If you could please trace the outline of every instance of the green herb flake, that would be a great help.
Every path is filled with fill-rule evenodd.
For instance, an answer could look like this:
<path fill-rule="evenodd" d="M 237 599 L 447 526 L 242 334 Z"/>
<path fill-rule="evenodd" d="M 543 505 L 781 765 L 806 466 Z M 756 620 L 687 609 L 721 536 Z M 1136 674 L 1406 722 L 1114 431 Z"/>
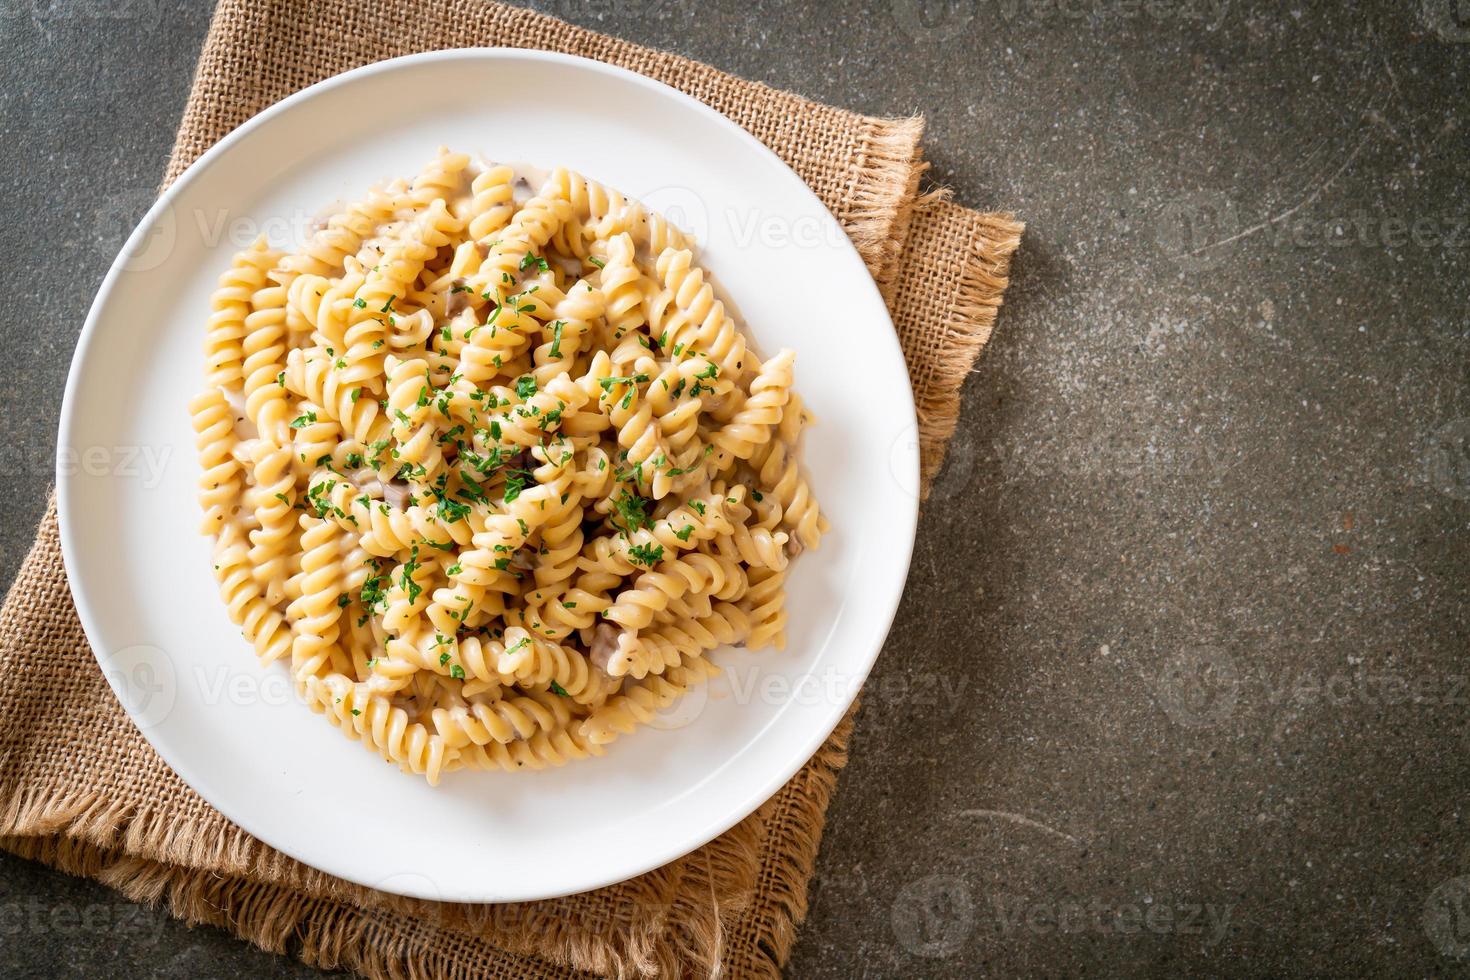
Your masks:
<path fill-rule="evenodd" d="M 636 545 L 629 548 L 629 560 L 636 564 L 641 564 L 649 568 L 662 559 L 664 550 L 662 545 Z"/>

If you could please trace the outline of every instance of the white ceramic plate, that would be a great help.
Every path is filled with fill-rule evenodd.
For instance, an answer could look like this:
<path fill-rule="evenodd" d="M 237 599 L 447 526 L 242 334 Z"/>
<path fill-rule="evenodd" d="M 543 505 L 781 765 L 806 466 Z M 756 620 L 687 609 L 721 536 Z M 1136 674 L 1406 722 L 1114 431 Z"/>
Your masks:
<path fill-rule="evenodd" d="M 917 439 L 909 382 L 888 314 L 859 257 L 813 193 L 771 152 L 726 118 L 669 87 L 600 63 L 542 52 L 480 49 L 424 54 L 365 67 L 309 88 L 255 117 L 206 153 L 148 212 L 103 283 L 81 335 L 62 407 L 58 480 L 62 550 L 81 621 L 117 696 L 163 758 L 208 801 L 254 836 L 309 865 L 364 885 L 423 898 L 487 903 L 552 897 L 611 884 L 676 859 L 729 828 L 778 790 L 833 730 L 865 677 L 892 621 L 909 565 L 917 508 Z M 515 774 L 456 772 L 433 789 L 347 739 L 294 699 L 283 664 L 261 668 L 220 602 L 196 502 L 197 463 L 186 403 L 201 385 L 207 298 L 231 254 L 263 230 L 277 246 L 296 246 L 330 203 L 358 198 L 376 181 L 417 172 L 441 143 L 493 159 L 569 166 L 646 201 L 699 236 L 703 260 L 737 304 L 759 349 L 796 348 L 797 386 L 819 419 L 805 446 L 811 482 L 834 528 L 819 550 L 800 557 L 790 579 L 788 649 L 784 652 L 719 651 L 727 676 L 673 708 L 655 727 L 616 742 L 606 756 L 550 771 Z"/>

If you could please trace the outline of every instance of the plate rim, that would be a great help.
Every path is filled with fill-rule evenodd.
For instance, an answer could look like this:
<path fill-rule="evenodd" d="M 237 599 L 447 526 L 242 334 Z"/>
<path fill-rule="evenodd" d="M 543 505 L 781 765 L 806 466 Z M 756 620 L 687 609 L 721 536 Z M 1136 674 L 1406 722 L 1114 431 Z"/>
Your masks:
<path fill-rule="evenodd" d="M 505 59 L 547 62 L 612 76 L 652 90 L 706 116 L 797 180 L 823 217 L 838 233 L 829 247 L 846 252 L 862 271 L 862 285 L 889 330 L 879 340 L 883 356 L 905 362 L 891 313 L 854 244 L 815 191 L 780 156 L 728 116 L 668 84 L 627 69 L 590 58 L 537 49 L 497 46 L 453 48 L 410 54 L 367 64 L 316 82 L 263 109 L 232 130 L 192 162 L 153 202 L 122 246 L 97 289 L 78 338 L 69 366 L 59 415 L 55 487 L 61 556 L 73 604 L 93 657 L 104 674 L 108 666 L 96 638 L 105 634 L 80 585 L 85 549 L 68 529 L 80 481 L 66 462 L 66 449 L 82 422 L 79 407 L 81 369 L 101 328 L 103 313 L 135 247 L 150 234 L 155 223 L 200 176 L 254 130 L 316 98 L 369 77 L 430 62 L 463 59 Z M 735 826 L 776 794 L 806 765 L 841 723 L 858 696 L 892 630 L 912 563 L 919 509 L 919 455 L 917 438 L 903 448 L 904 460 L 890 456 L 888 464 L 896 473 L 901 462 L 913 494 L 901 512 L 889 515 L 902 525 L 903 554 L 890 556 L 903 570 L 892 593 L 880 597 L 889 606 L 880 618 L 884 626 L 866 654 L 852 662 L 854 681 L 831 706 L 830 716 L 812 728 L 812 735 L 787 754 L 787 761 L 756 784 L 739 805 L 702 824 L 697 833 L 669 834 L 663 847 L 646 847 L 637 860 L 627 860 L 575 887 L 533 890 L 507 898 L 435 893 L 407 881 L 393 888 L 342 869 L 322 867 L 293 843 L 284 843 L 273 833 L 260 833 L 259 824 L 206 796 L 166 744 L 157 741 L 152 726 L 138 726 L 128 705 L 119 701 L 129 719 L 166 764 L 187 786 L 234 824 L 263 843 L 308 866 L 359 885 L 413 898 L 479 904 L 551 899 L 607 887 L 648 872 L 687 855 Z M 911 385 L 905 384 L 901 402 L 905 412 L 895 428 L 900 433 L 918 431 L 918 418 Z"/>

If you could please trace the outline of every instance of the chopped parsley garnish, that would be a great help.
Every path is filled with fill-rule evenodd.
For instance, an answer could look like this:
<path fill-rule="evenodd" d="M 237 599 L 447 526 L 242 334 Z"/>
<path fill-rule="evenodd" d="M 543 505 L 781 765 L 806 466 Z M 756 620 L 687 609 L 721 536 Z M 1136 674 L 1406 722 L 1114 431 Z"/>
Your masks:
<path fill-rule="evenodd" d="M 623 489 L 613 501 L 616 517 L 621 520 L 620 529 L 629 534 L 639 529 L 649 526 L 648 508 L 651 501 Z M 614 524 L 619 524 L 615 519 Z"/>
<path fill-rule="evenodd" d="M 442 499 L 437 506 L 440 519 L 447 523 L 454 523 L 467 517 L 471 510 L 469 506 L 450 499 Z"/>
<path fill-rule="evenodd" d="M 359 597 L 363 606 L 370 611 L 376 611 L 380 605 L 386 609 L 386 593 L 385 586 L 388 580 L 386 576 L 380 575 L 373 575 L 364 581 Z"/>
<path fill-rule="evenodd" d="M 411 605 L 415 602 L 424 589 L 413 578 L 413 573 L 421 567 L 418 561 L 418 546 L 414 545 L 411 550 L 411 557 L 403 564 L 401 583 L 407 594 L 408 600 Z"/>
<path fill-rule="evenodd" d="M 505 487 L 503 495 L 503 503 L 508 504 L 517 499 L 526 486 L 526 474 L 522 471 L 508 471 L 506 477 Z"/>
<path fill-rule="evenodd" d="M 627 384 L 637 384 L 649 381 L 649 376 L 644 373 L 640 373 L 632 376 L 616 376 L 600 379 L 599 384 L 604 391 L 610 391 L 613 386 Z"/>
<path fill-rule="evenodd" d="M 650 568 L 657 562 L 662 559 L 664 550 L 662 545 L 636 545 L 629 548 L 629 559 L 636 564 L 642 564 Z"/>

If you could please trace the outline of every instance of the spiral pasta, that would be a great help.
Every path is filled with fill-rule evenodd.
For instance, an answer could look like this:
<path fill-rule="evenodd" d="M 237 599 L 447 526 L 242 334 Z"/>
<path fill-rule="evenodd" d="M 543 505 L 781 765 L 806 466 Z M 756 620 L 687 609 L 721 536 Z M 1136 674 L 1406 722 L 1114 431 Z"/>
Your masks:
<path fill-rule="evenodd" d="M 828 525 L 799 466 L 799 441 L 811 418 L 793 387 L 793 352 L 758 357 L 696 259 L 692 240 L 634 199 L 563 168 L 544 177 L 444 150 L 416 178 L 388 183 L 336 214 L 299 251 L 283 253 L 258 240 L 235 257 L 212 298 L 205 333 L 205 386 L 189 406 L 201 464 L 199 495 L 223 601 L 263 662 L 282 661 L 306 703 L 385 760 L 430 781 L 460 769 L 537 770 L 596 755 L 720 670 L 708 656 L 721 645 L 784 645 L 786 578 L 793 555 L 817 546 Z"/>

